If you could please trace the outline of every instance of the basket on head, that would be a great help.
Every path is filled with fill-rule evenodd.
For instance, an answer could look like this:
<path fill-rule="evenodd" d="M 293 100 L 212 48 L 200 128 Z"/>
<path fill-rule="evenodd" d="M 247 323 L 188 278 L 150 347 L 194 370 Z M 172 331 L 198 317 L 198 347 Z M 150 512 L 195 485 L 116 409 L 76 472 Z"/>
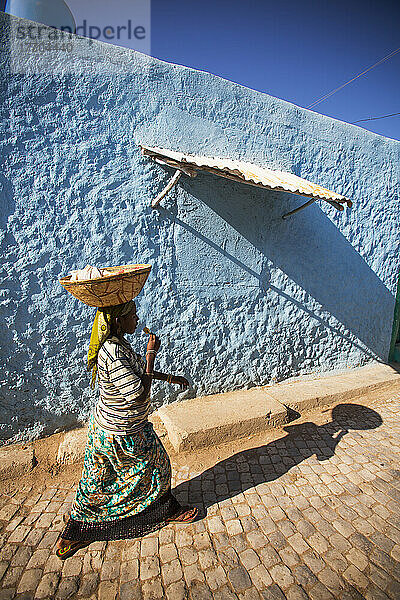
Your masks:
<path fill-rule="evenodd" d="M 142 289 L 147 279 L 151 269 L 151 264 L 135 264 L 133 265 L 124 265 L 112 267 L 103 267 L 103 276 L 98 278 L 74 281 L 71 281 L 71 275 L 64 277 L 59 280 L 61 285 L 76 298 L 89 306 L 96 307 L 106 307 L 121 304 L 129 301 L 136 297 Z"/>

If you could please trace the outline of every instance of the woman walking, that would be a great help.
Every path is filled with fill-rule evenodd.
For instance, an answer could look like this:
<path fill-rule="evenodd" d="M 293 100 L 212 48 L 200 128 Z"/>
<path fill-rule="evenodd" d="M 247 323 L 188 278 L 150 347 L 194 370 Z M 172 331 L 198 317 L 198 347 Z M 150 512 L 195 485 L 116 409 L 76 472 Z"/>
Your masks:
<path fill-rule="evenodd" d="M 123 335 L 134 333 L 138 322 L 135 302 L 132 300 L 121 305 L 98 309 L 92 330 L 88 358 L 88 369 L 92 371 L 92 388 L 98 373 L 100 398 L 90 419 L 82 476 L 78 486 L 68 522 L 57 543 L 56 554 L 63 559 L 70 557 L 79 549 L 88 545 L 93 541 L 130 538 L 142 536 L 171 522 L 191 522 L 197 517 L 197 508 L 182 507 L 171 493 L 171 466 L 169 458 L 148 417 L 150 409 L 150 391 L 152 379 L 157 378 L 186 387 L 189 383 L 182 377 L 168 375 L 154 371 L 155 358 L 160 346 L 160 341 L 156 335 L 150 334 L 145 361 L 134 351 Z"/>

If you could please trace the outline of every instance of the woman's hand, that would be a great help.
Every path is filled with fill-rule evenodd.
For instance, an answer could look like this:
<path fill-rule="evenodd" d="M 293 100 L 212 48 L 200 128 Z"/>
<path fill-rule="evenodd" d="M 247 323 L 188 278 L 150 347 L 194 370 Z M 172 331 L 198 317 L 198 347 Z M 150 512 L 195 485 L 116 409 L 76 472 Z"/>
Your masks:
<path fill-rule="evenodd" d="M 189 387 L 189 383 L 187 379 L 181 376 L 173 376 L 173 383 L 179 384 L 183 390 L 187 389 Z"/>
<path fill-rule="evenodd" d="M 147 344 L 147 351 L 151 351 L 158 352 L 159 349 L 161 345 L 161 342 L 159 338 L 153 333 L 151 333 Z"/>

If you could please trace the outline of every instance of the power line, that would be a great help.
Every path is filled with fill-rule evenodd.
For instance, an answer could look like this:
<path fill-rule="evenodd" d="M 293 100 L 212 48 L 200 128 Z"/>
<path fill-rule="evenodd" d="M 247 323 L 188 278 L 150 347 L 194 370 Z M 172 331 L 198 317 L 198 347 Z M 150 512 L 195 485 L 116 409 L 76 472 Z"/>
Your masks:
<path fill-rule="evenodd" d="M 381 119 L 398 115 L 400 115 L 400 112 L 396 112 L 398 113 L 394 113 L 377 117 L 372 117 L 358 120 L 351 123 L 353 124 L 365 121 L 367 121 Z"/>
<path fill-rule="evenodd" d="M 398 48 L 371 66 L 354 77 L 345 83 L 331 91 L 306 107 L 308 109 L 312 108 L 323 101 L 355 80 L 365 74 L 369 71 L 383 62 L 394 56 L 396 54 L 400 52 L 400 48 Z"/>

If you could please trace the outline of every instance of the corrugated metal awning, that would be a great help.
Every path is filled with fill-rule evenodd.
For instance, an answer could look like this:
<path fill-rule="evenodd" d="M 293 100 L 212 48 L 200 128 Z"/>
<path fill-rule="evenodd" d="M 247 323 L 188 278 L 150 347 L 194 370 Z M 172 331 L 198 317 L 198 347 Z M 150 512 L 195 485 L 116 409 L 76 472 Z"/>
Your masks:
<path fill-rule="evenodd" d="M 294 213 L 318 199 L 323 200 L 334 206 L 337 210 L 343 210 L 343 203 L 351 208 L 353 202 L 343 196 L 290 173 L 261 166 L 252 163 L 224 158 L 218 158 L 187 154 L 163 148 L 141 146 L 142 154 L 148 156 L 162 164 L 166 164 L 178 170 L 173 179 L 152 203 L 155 207 L 161 199 L 173 186 L 177 181 L 182 173 L 193 177 L 200 171 L 206 171 L 236 181 L 272 190 L 288 192 L 303 196 L 313 198 L 303 206 L 288 213 L 284 217 Z"/>

